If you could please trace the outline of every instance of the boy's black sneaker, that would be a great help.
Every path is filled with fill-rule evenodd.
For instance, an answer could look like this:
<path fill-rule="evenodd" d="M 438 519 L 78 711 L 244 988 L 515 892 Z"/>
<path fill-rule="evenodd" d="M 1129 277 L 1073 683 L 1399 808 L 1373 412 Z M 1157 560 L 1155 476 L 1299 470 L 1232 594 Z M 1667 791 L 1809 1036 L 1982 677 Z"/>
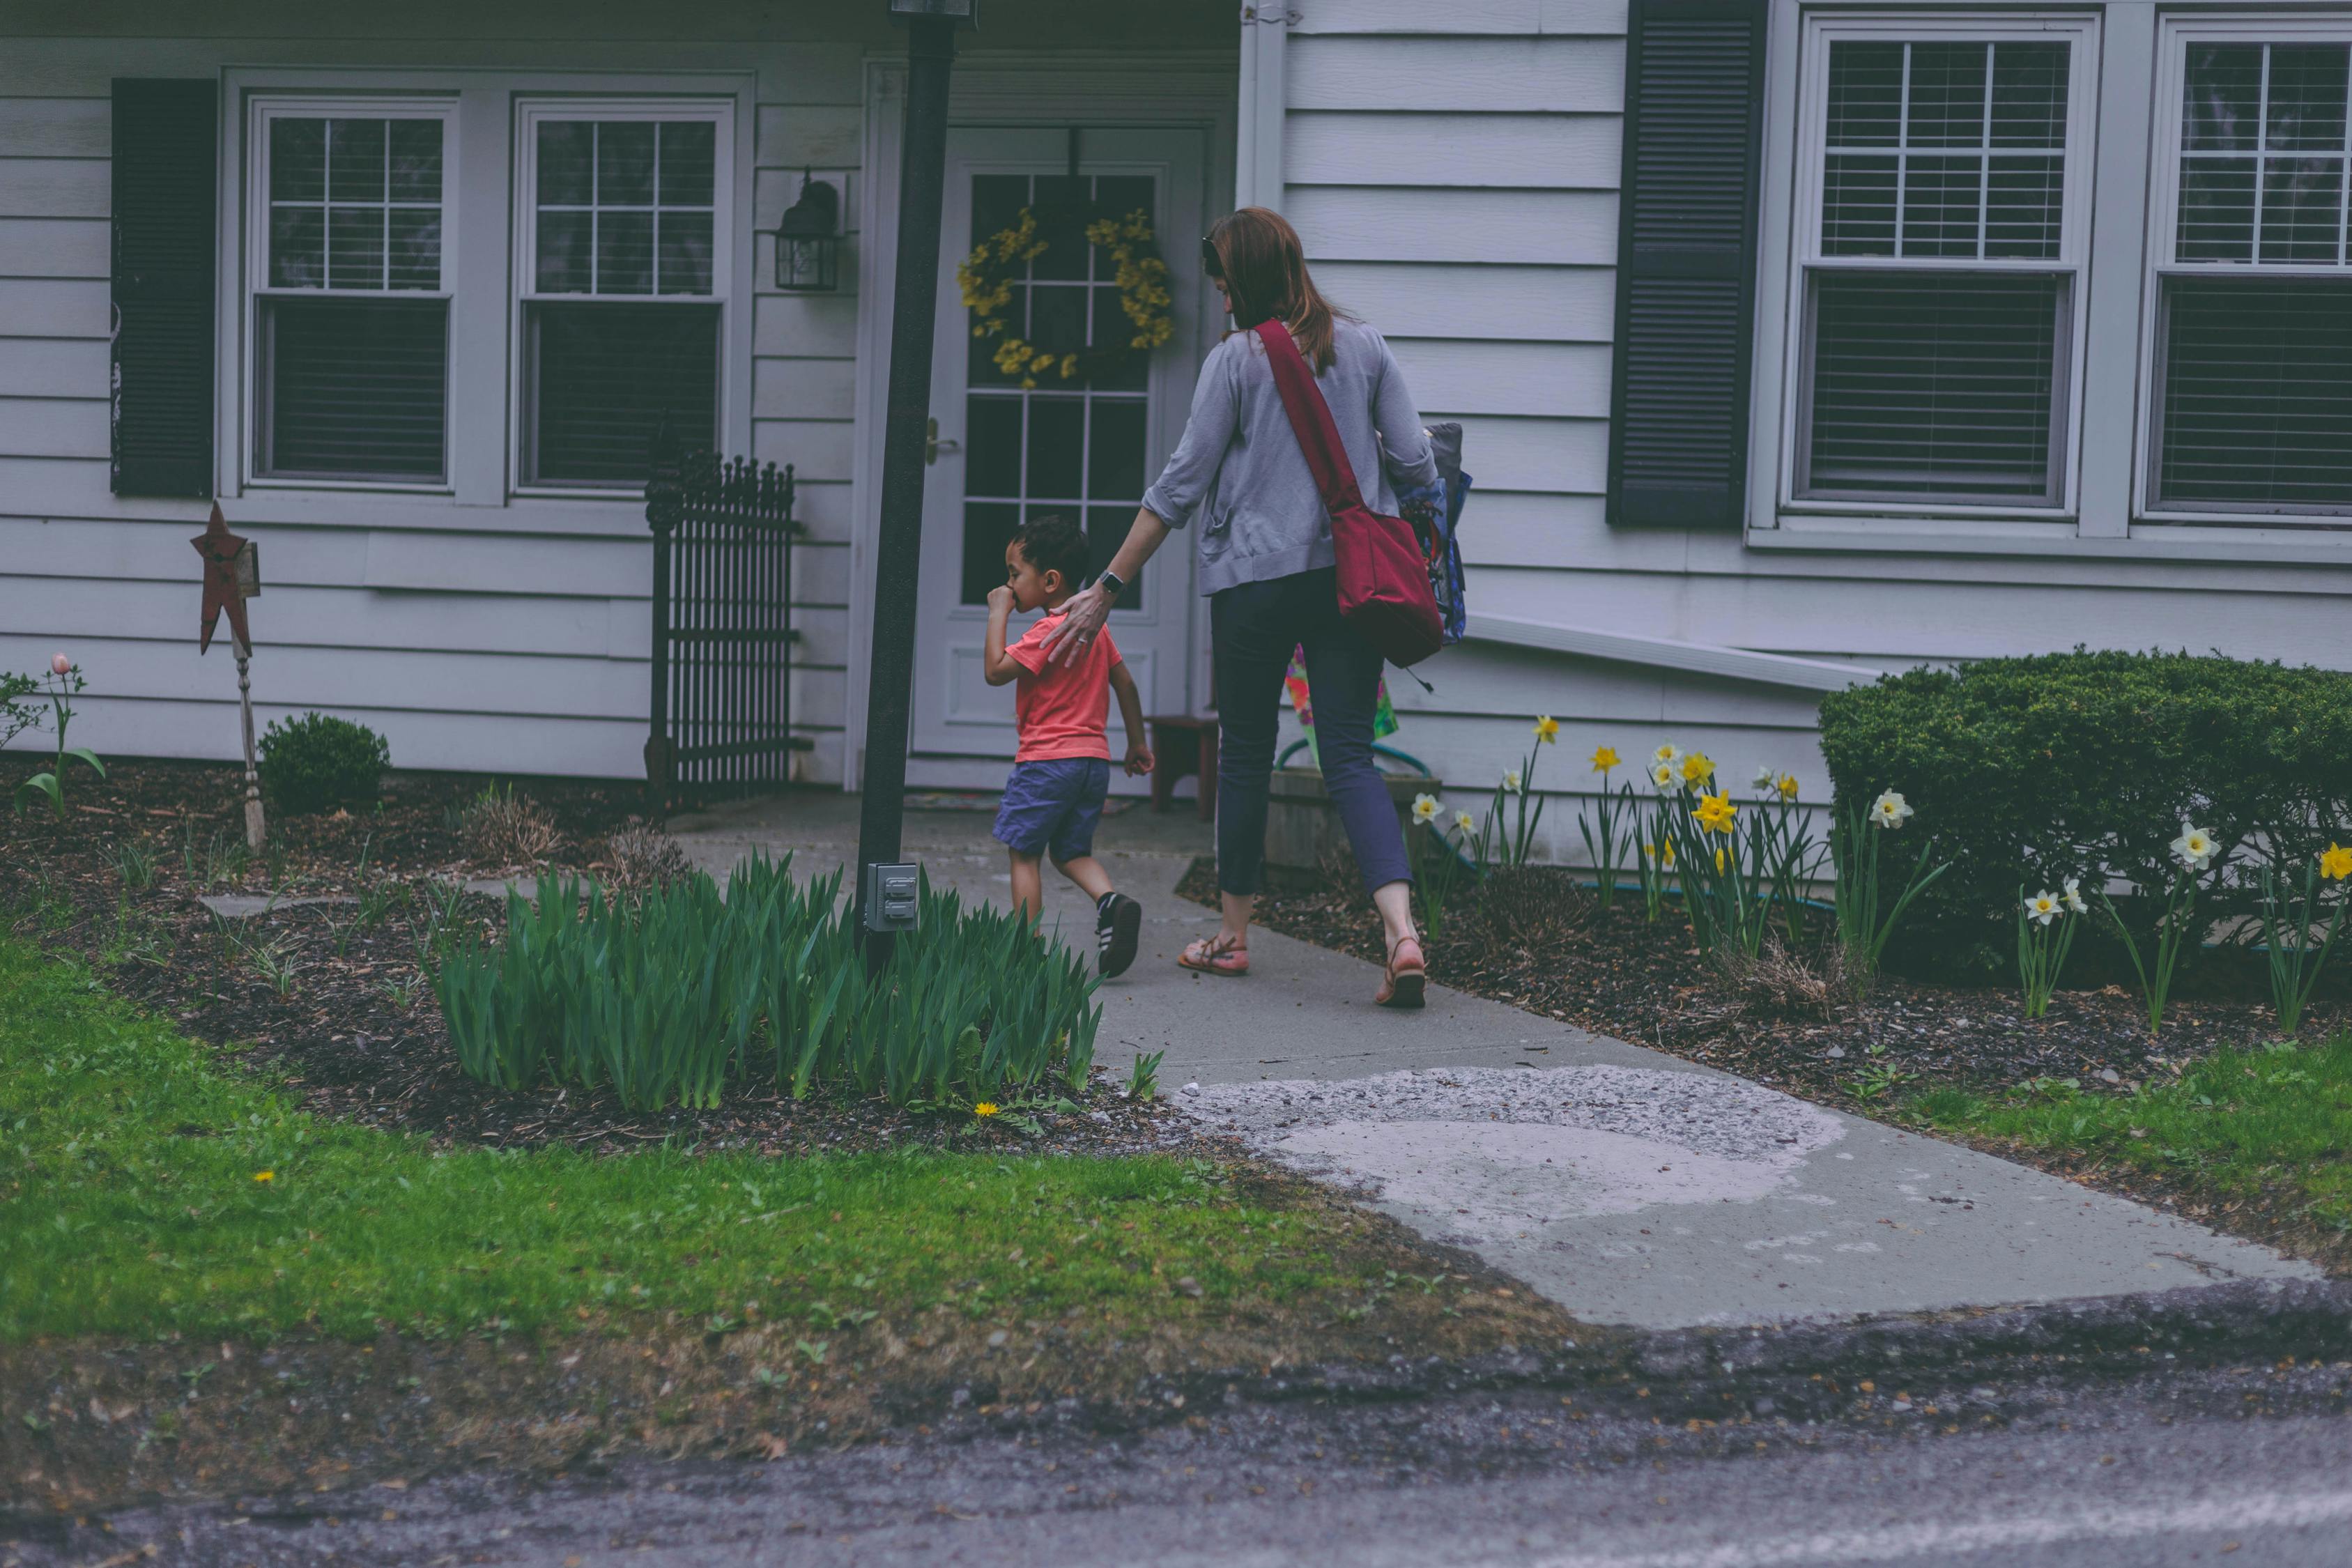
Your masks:
<path fill-rule="evenodd" d="M 1139 946 L 1141 909 L 1139 901 L 1116 890 L 1105 896 L 1097 904 L 1098 973 L 1106 979 L 1122 974 L 1133 963 Z"/>

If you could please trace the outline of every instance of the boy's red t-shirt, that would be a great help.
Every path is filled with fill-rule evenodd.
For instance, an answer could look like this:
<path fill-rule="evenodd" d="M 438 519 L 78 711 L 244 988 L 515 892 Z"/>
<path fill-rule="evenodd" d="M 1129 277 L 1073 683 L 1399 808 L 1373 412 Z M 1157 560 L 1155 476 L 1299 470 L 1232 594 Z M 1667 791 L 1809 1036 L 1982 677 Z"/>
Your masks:
<path fill-rule="evenodd" d="M 1026 673 L 1016 678 L 1016 716 L 1019 737 L 1016 763 L 1078 758 L 1111 758 L 1106 732 L 1109 699 L 1108 672 L 1122 659 L 1106 626 L 1076 659 L 1048 668 L 1043 637 L 1060 620 L 1062 611 L 1050 611 L 1005 651 Z"/>

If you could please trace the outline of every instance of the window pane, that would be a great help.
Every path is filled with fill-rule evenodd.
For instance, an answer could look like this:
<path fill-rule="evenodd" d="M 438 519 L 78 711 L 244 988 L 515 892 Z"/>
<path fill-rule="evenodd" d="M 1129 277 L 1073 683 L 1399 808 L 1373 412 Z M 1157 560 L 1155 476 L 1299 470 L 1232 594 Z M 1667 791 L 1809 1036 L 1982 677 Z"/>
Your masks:
<path fill-rule="evenodd" d="M 650 205 L 653 201 L 656 127 L 652 122 L 606 121 L 597 125 L 597 166 L 596 200 L 600 205 Z"/>
<path fill-rule="evenodd" d="M 325 227 L 323 209 L 316 207 L 277 207 L 271 213 L 269 285 L 280 288 L 318 288 L 325 286 Z"/>
<path fill-rule="evenodd" d="M 2062 43 L 2002 43 L 1994 46 L 1991 142 L 1992 146 L 2060 148 L 2064 143 L 2067 107 L 2069 44 Z"/>
<path fill-rule="evenodd" d="M 328 236 L 329 287 L 341 289 L 382 289 L 384 285 L 385 238 L 383 208 L 379 207 L 333 207 L 329 210 Z"/>
<path fill-rule="evenodd" d="M 1093 321 L 1087 341 L 1091 344 L 1123 342 L 1132 338 L 1137 329 L 1121 306 L 1118 290 L 1114 285 L 1101 284 L 1090 289 Z M 1150 364 L 1148 356 L 1131 356 L 1114 368 L 1107 368 L 1093 378 L 1092 386 L 1106 391 L 1140 391 L 1148 385 Z"/>
<path fill-rule="evenodd" d="M 441 198 L 443 123 L 437 120 L 395 120 L 389 122 L 390 199 L 395 202 L 439 202 Z"/>
<path fill-rule="evenodd" d="M 325 121 L 317 119 L 280 119 L 271 121 L 269 196 L 273 201 L 321 202 L 325 195 Z"/>
<path fill-rule="evenodd" d="M 1982 43 L 1916 43 L 1912 45 L 1906 142 L 1913 147 L 1983 145 L 1986 109 L 1986 66 L 1990 46 Z"/>
<path fill-rule="evenodd" d="M 2292 46 L 2278 45 L 2271 47 L 2265 145 L 2268 151 L 2341 151 L 2345 150 L 2348 47 L 2344 45 Z"/>
<path fill-rule="evenodd" d="M 2176 243 L 2176 257 L 2182 262 L 2252 260 L 2255 160 L 2200 158 L 2183 161 Z"/>
<path fill-rule="evenodd" d="M 590 291 L 593 215 L 587 212 L 542 211 L 538 215 L 537 230 L 536 290 L 551 293 L 584 293 Z"/>
<path fill-rule="evenodd" d="M 1033 501 L 1062 502 L 1078 498 L 1081 491 L 1081 466 L 1084 449 L 1085 399 L 1081 398 L 1033 396 L 1029 403 L 1025 496 Z"/>
<path fill-rule="evenodd" d="M 2344 160 L 2340 158 L 2274 158 L 2265 160 L 2259 260 L 2267 263 L 2334 263 L 2337 258 Z"/>
<path fill-rule="evenodd" d="M 1109 215 L 1123 217 L 1139 209 L 1149 217 L 1154 215 L 1156 207 L 1156 182 L 1151 175 L 1102 176 L 1096 177 L 1096 205 Z M 1097 261 L 1097 277 L 1108 277 L 1107 256 Z"/>
<path fill-rule="evenodd" d="M 971 180 L 972 245 L 977 245 L 1013 225 L 1017 219 L 1018 210 L 1028 202 L 1028 179 L 1023 174 L 974 174 Z"/>
<path fill-rule="evenodd" d="M 329 199 L 333 202 L 381 202 L 384 199 L 385 124 L 384 121 L 340 119 L 329 121 L 328 150 Z"/>
<path fill-rule="evenodd" d="M 652 434 L 665 416 L 686 447 L 715 448 L 718 441 L 719 310 L 715 306 L 583 303 L 537 304 L 530 308 L 532 420 L 529 479 L 535 482 L 582 482 L 632 489 L 646 479 Z"/>
<path fill-rule="evenodd" d="M 2263 45 L 2191 44 L 2186 52 L 2182 148 L 2187 151 L 2252 151 L 2257 145 Z"/>
<path fill-rule="evenodd" d="M 1087 289 L 1076 287 L 1041 286 L 1032 288 L 1032 317 L 1029 342 L 1059 345 L 1081 343 L 1087 340 Z M 1061 380 L 1057 366 L 1038 375 L 1040 387 Z"/>
<path fill-rule="evenodd" d="M 1087 493 L 1089 499 L 1122 503 L 1131 510 L 1139 505 L 1145 485 L 1145 419 L 1148 405 L 1141 399 L 1096 399 L 1092 409 L 1088 459 Z"/>
<path fill-rule="evenodd" d="M 1826 255 L 1895 255 L 1897 161 L 1894 155 L 1829 154 L 1825 161 L 1822 247 Z"/>
<path fill-rule="evenodd" d="M 966 458 L 965 487 L 968 496 L 1017 499 L 1021 481 L 1023 400 L 1019 396 L 990 395 L 968 397 L 964 443 Z"/>
<path fill-rule="evenodd" d="M 2058 490 L 2053 439 L 2062 282 L 2051 278 L 1923 272 L 1818 275 L 1815 282 L 1806 495 L 2055 502 Z"/>
<path fill-rule="evenodd" d="M 390 270 L 389 286 L 395 289 L 438 289 L 440 283 L 441 214 L 437 208 L 393 208 L 389 215 Z"/>
<path fill-rule="evenodd" d="M 964 512 L 961 603 L 969 605 L 985 605 L 989 592 L 1005 582 L 1004 552 L 1020 521 L 1020 508 L 1011 503 L 966 502 Z"/>
<path fill-rule="evenodd" d="M 712 290 L 712 212 L 679 212 L 664 209 L 658 215 L 658 292 L 665 294 L 709 294 Z"/>
<path fill-rule="evenodd" d="M 595 127 L 591 121 L 540 121 L 538 129 L 538 202 L 543 205 L 589 205 L 593 200 L 593 146 Z"/>
<path fill-rule="evenodd" d="M 1084 205 L 1090 196 L 1090 181 L 1085 176 L 1076 177 L 1039 175 L 1035 180 L 1034 207 L 1040 238 L 1047 242 L 1047 249 L 1031 263 L 1033 279 L 1083 279 L 1087 277 L 1089 248 L 1083 237 Z"/>
<path fill-rule="evenodd" d="M 1831 147 L 1895 146 L 1900 124 L 1904 46 L 1898 43 L 1833 41 L 1830 50 L 1826 145 Z"/>
<path fill-rule="evenodd" d="M 602 294 L 642 294 L 652 292 L 652 237 L 653 217 L 652 212 L 601 209 L 596 214 L 596 268 L 595 292 Z"/>
<path fill-rule="evenodd" d="M 1901 253 L 1910 257 L 1977 257 L 1979 218 L 1984 164 L 1981 154 L 1958 156 L 1913 154 L 1906 163 Z"/>
<path fill-rule="evenodd" d="M 2352 280 L 2242 278 L 2174 279 L 2166 287 L 2162 424 L 2157 489 L 2159 504 L 2342 511 L 2352 509 Z"/>
<path fill-rule="evenodd" d="M 659 127 L 659 200 L 663 205 L 709 205 L 713 204 L 715 179 L 715 125 L 709 121 L 662 122 Z"/>
<path fill-rule="evenodd" d="M 1985 251 L 1987 258 L 2011 259 L 2054 259 L 2059 256 L 2063 222 L 2063 159 L 2055 157 L 1995 158 L 1990 169 Z"/>
<path fill-rule="evenodd" d="M 257 454 L 260 470 L 273 476 L 351 479 L 436 479 L 444 476 L 447 336 L 445 301 L 270 298 L 261 302 L 262 450 Z"/>

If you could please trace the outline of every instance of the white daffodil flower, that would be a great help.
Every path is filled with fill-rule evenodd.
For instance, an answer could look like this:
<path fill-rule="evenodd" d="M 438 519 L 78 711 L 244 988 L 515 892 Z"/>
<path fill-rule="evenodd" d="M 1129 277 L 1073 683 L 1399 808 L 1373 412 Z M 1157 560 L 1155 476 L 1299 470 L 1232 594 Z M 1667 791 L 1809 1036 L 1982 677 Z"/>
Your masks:
<path fill-rule="evenodd" d="M 1475 821 L 1471 813 L 1466 810 L 1457 810 L 1454 816 L 1454 825 L 1465 835 L 1475 831 Z"/>
<path fill-rule="evenodd" d="M 1653 757 L 1654 764 L 1678 765 L 1682 760 L 1683 754 L 1679 748 L 1669 742 L 1654 750 Z"/>
<path fill-rule="evenodd" d="M 1516 795 L 1521 793 L 1523 786 L 1522 773 L 1517 769 L 1508 769 L 1503 773 L 1501 786 L 1506 793 Z"/>
<path fill-rule="evenodd" d="M 2176 858 L 2186 868 L 2194 871 L 2203 871 L 2218 851 L 2220 846 L 2209 834 L 2184 820 L 2182 834 L 2168 846 Z"/>
<path fill-rule="evenodd" d="M 2063 895 L 2065 905 L 2070 911 L 2076 914 L 2085 914 L 2089 912 L 2088 907 L 2080 891 L 2079 879 L 2069 878 L 2064 879 L 2063 886 Z"/>
<path fill-rule="evenodd" d="M 1416 821 L 1427 823 L 1436 818 L 1442 807 L 1436 796 L 1424 793 L 1416 795 L 1412 805 L 1412 813 Z"/>
<path fill-rule="evenodd" d="M 1882 794 L 1873 804 L 1870 809 L 1871 819 L 1883 828 L 1900 829 L 1915 813 L 1901 793 L 1890 790 Z"/>
<path fill-rule="evenodd" d="M 1662 793 L 1675 789 L 1678 783 L 1678 770 L 1675 763 L 1661 761 L 1654 766 L 1651 772 L 1654 785 Z"/>
<path fill-rule="evenodd" d="M 1751 788 L 1759 793 L 1769 793 L 1776 788 L 1780 771 L 1770 764 L 1759 764 L 1751 783 Z"/>
<path fill-rule="evenodd" d="M 2044 889 L 2025 900 L 2024 910 L 2028 918 L 2043 926 L 2048 926 L 2063 910 L 2059 896 Z"/>

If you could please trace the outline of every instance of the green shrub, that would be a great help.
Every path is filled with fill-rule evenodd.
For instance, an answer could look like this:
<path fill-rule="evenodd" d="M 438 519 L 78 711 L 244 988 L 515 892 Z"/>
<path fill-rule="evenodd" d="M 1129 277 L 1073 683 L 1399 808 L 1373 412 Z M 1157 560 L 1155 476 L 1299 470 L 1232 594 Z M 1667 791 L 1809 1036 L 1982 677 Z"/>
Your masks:
<path fill-rule="evenodd" d="M 495 1088 L 526 1089 L 546 1075 L 591 1088 L 605 1084 L 631 1110 L 715 1106 L 729 1087 L 763 1077 L 800 1096 L 823 1082 L 904 1103 L 958 1105 L 1043 1092 L 1058 1078 L 1075 1088 L 1086 1082 L 1101 1012 L 1090 1000 L 1097 983 L 1083 962 L 1058 943 L 1047 947 L 1021 916 L 974 907 L 922 885 L 918 931 L 899 938 L 884 973 L 870 979 L 840 903 L 838 872 L 801 889 L 789 876 L 790 858 L 779 864 L 753 857 L 736 867 L 724 897 L 698 872 L 632 901 L 606 899 L 600 889 L 542 873 L 534 901 L 509 892 L 506 942 L 495 948 L 470 942 L 441 966 L 434 980 L 461 1067 Z"/>
<path fill-rule="evenodd" d="M 2167 847 L 2189 818 L 2225 846 L 2200 879 L 2197 908 L 2205 931 L 2256 931 L 2263 867 L 2305 862 L 2352 820 L 2352 674 L 2187 654 L 2076 652 L 1980 661 L 1956 671 L 1919 669 L 1824 698 L 1821 711 L 1822 746 L 1839 801 L 1867 800 L 1885 788 L 1903 791 L 1917 813 L 1907 832 L 1932 836 L 1953 868 L 1920 896 L 1888 955 L 1892 967 L 1996 974 L 2012 954 L 2017 886 L 2056 887 L 2070 875 L 2095 889 L 2111 874 L 2129 880 L 2139 896 L 2117 900 L 2127 921 L 2152 925 L 2176 866 Z"/>
<path fill-rule="evenodd" d="M 299 815 L 326 811 L 340 806 L 370 805 L 377 799 L 381 773 L 390 763 L 386 740 L 363 725 L 311 711 L 296 720 L 271 721 L 258 743 L 257 773 L 271 801 L 280 811 Z"/>

